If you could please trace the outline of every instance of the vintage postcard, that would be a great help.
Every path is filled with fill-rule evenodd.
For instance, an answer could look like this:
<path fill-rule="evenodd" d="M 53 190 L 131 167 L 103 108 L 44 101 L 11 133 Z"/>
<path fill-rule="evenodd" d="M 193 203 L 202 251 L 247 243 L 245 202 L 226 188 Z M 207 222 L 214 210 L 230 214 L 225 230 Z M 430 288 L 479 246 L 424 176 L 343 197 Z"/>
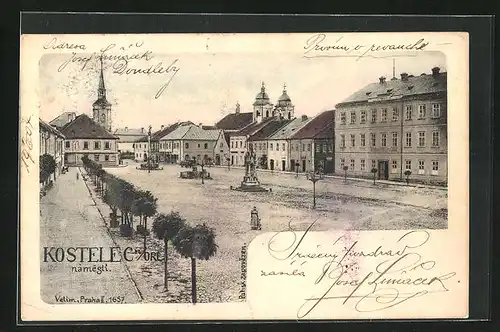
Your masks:
<path fill-rule="evenodd" d="M 469 178 L 468 33 L 320 33 L 279 34 L 21 35 L 20 79 L 20 316 L 23 321 L 100 320 L 270 320 L 464 318 L 468 317 L 469 263 Z"/>

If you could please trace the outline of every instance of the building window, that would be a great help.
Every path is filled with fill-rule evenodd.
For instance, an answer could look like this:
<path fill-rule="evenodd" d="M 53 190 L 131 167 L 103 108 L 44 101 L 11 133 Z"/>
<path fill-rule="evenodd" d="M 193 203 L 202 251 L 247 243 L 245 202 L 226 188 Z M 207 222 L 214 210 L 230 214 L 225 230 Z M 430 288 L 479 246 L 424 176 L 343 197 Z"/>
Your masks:
<path fill-rule="evenodd" d="M 385 108 L 381 110 L 381 122 L 386 122 L 387 120 L 387 109 Z"/>
<path fill-rule="evenodd" d="M 381 133 L 381 145 L 382 147 L 386 147 L 387 145 L 387 134 L 385 133 Z"/>
<path fill-rule="evenodd" d="M 418 114 L 418 118 L 421 119 L 425 118 L 426 116 L 426 106 L 425 104 L 421 104 L 420 106 L 419 104 Z"/>
<path fill-rule="evenodd" d="M 397 132 L 393 132 L 392 135 L 392 145 L 393 147 L 397 147 L 398 145 L 398 134 Z"/>
<path fill-rule="evenodd" d="M 432 170 L 436 172 L 439 171 L 439 162 L 437 161 L 432 161 Z"/>
<path fill-rule="evenodd" d="M 239 141 L 239 147 L 242 148 L 243 146 L 243 142 L 241 141 Z"/>
<path fill-rule="evenodd" d="M 84 145 L 83 149 L 86 150 L 88 150 L 88 142 L 86 141 L 84 141 Z"/>
<path fill-rule="evenodd" d="M 279 143 L 276 143 L 276 151 L 279 151 Z"/>
<path fill-rule="evenodd" d="M 360 119 L 360 123 L 366 123 L 366 111 L 364 110 L 361 111 Z"/>
<path fill-rule="evenodd" d="M 316 152 L 322 152 L 320 151 L 321 145 L 320 144 L 317 144 L 315 148 Z"/>
<path fill-rule="evenodd" d="M 285 151 L 286 149 L 286 144 L 284 143 L 282 143 L 282 150 Z"/>
<path fill-rule="evenodd" d="M 376 138 L 375 133 L 372 133 L 370 134 L 371 138 L 371 146 L 374 147 L 376 146 Z"/>
<path fill-rule="evenodd" d="M 371 123 L 376 123 L 377 117 L 377 111 L 376 109 L 372 109 L 371 112 Z"/>
<path fill-rule="evenodd" d="M 419 171 L 423 171 L 425 169 L 425 165 L 424 160 L 419 160 L 418 163 L 418 167 Z"/>
<path fill-rule="evenodd" d="M 355 167 L 355 161 L 356 160 L 352 159 L 350 161 L 350 170 L 353 171 Z"/>
<path fill-rule="evenodd" d="M 372 168 L 372 169 L 376 168 L 376 160 L 372 160 L 371 162 L 372 166 L 371 164 Z"/>
<path fill-rule="evenodd" d="M 199 144 L 198 142 L 197 147 L 200 148 L 200 143 Z"/>
<path fill-rule="evenodd" d="M 325 141 L 323 144 L 322 152 L 326 153 L 327 151 L 327 144 Z"/>
<path fill-rule="evenodd" d="M 220 148 L 223 148 L 223 143 L 220 143 Z"/>
<path fill-rule="evenodd" d="M 250 151 L 253 147 L 252 143 L 248 143 L 248 144 Z"/>
<path fill-rule="evenodd" d="M 360 145 L 363 147 L 365 147 L 366 143 L 365 136 L 367 135 L 363 134 L 360 134 Z"/>
<path fill-rule="evenodd" d="M 356 123 L 356 115 L 355 111 L 351 111 L 350 116 L 351 116 L 350 123 L 352 124 Z"/>
<path fill-rule="evenodd" d="M 70 143 L 71 142 L 67 141 L 65 143 L 65 148 L 69 149 L 70 147 Z"/>
<path fill-rule="evenodd" d="M 273 151 L 273 143 L 270 143 L 270 150 Z"/>
<path fill-rule="evenodd" d="M 310 142 L 307 146 L 307 151 L 311 151 L 311 145 Z"/>
<path fill-rule="evenodd" d="M 341 148 L 345 148 L 345 135 L 343 134 L 339 135 L 341 136 L 340 142 L 340 146 Z"/>
<path fill-rule="evenodd" d="M 95 161 L 99 161 L 99 154 L 94 154 L 94 159 Z"/>
<path fill-rule="evenodd" d="M 105 149 L 108 150 L 110 149 L 111 143 L 109 142 L 105 142 Z"/>
<path fill-rule="evenodd" d="M 433 131 L 432 134 L 432 146 L 434 147 L 438 147 L 439 145 L 439 131 Z"/>
<path fill-rule="evenodd" d="M 302 144 L 302 151 L 305 151 L 305 144 Z"/>
<path fill-rule="evenodd" d="M 231 141 L 231 148 L 234 148 L 234 141 Z"/>
<path fill-rule="evenodd" d="M 432 107 L 432 117 L 434 118 L 438 118 L 442 115 L 440 115 L 441 111 L 440 104 L 433 104 Z"/>
<path fill-rule="evenodd" d="M 328 152 L 333 152 L 333 144 L 331 143 L 329 144 L 328 145 Z"/>
<path fill-rule="evenodd" d="M 105 155 L 105 161 L 109 161 L 109 155 Z"/>
<path fill-rule="evenodd" d="M 340 167 L 342 170 L 345 164 L 345 160 L 346 159 L 342 158 L 340 160 Z"/>
<path fill-rule="evenodd" d="M 412 139 L 411 135 L 412 136 L 410 132 L 407 132 L 405 138 L 405 146 L 407 147 L 411 147 L 412 145 Z"/>
<path fill-rule="evenodd" d="M 425 132 L 419 132 L 418 135 L 419 133 L 418 146 L 420 147 L 424 147 L 425 145 Z"/>
<path fill-rule="evenodd" d="M 346 124 L 346 116 L 345 112 L 341 112 L 340 114 L 341 124 Z"/>
<path fill-rule="evenodd" d="M 392 121 L 398 121 L 399 117 L 399 112 L 398 108 L 393 108 L 392 113 Z"/>
<path fill-rule="evenodd" d="M 95 141 L 94 144 L 94 148 L 95 150 L 99 150 L 100 148 L 100 142 L 99 141 Z"/>
<path fill-rule="evenodd" d="M 410 170 L 411 172 L 411 160 L 405 160 L 405 170 Z"/>
<path fill-rule="evenodd" d="M 392 163 L 392 169 L 397 169 L 398 168 L 397 161 L 398 160 L 393 160 Z"/>
<path fill-rule="evenodd" d="M 360 167 L 361 171 L 364 171 L 365 169 L 365 159 L 361 159 L 360 162 Z"/>
<path fill-rule="evenodd" d="M 406 105 L 405 114 L 405 119 L 408 120 L 412 120 L 412 106 L 410 105 Z"/>
<path fill-rule="evenodd" d="M 185 143 L 185 148 L 188 149 L 189 149 L 189 143 Z"/>

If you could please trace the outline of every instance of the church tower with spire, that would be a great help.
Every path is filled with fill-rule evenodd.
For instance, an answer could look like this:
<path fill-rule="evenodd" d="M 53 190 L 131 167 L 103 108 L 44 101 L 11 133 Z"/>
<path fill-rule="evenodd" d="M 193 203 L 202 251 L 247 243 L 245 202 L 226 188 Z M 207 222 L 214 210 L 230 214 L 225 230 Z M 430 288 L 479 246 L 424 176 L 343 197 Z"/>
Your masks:
<path fill-rule="evenodd" d="M 102 57 L 100 60 L 100 75 L 98 89 L 98 98 L 93 104 L 93 121 L 106 128 L 107 132 L 111 132 L 112 128 L 111 103 L 108 102 L 106 98 L 106 91 L 104 81 L 103 68 Z"/>
<path fill-rule="evenodd" d="M 294 106 L 291 101 L 291 98 L 288 96 L 286 88 L 286 84 L 284 84 L 283 88 L 283 92 L 282 94 L 279 98 L 277 103 L 275 107 L 275 113 L 283 119 L 287 119 L 289 120 L 294 118 Z"/>
<path fill-rule="evenodd" d="M 262 82 L 261 91 L 257 95 L 253 104 L 254 109 L 253 114 L 253 122 L 259 122 L 263 119 L 276 116 L 273 111 L 273 106 L 270 102 L 270 98 L 266 92 L 264 82 Z"/>

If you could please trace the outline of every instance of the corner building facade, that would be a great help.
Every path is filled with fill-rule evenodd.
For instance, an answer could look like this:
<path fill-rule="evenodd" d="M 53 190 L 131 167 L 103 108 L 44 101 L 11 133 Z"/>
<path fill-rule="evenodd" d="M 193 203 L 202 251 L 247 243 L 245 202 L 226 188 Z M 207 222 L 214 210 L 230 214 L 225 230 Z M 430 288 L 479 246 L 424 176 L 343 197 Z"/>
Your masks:
<path fill-rule="evenodd" d="M 426 183 L 447 184 L 447 77 L 446 72 L 440 73 L 440 68 L 434 67 L 431 74 L 415 76 L 402 73 L 400 79 L 392 78 L 389 82 L 383 77 L 379 78 L 379 82 L 368 85 L 337 105 L 335 128 L 335 144 L 336 150 L 335 167 L 336 173 L 344 174 L 344 166 L 348 167 L 347 176 L 373 177 L 372 169 L 376 169 L 376 178 L 383 180 L 404 180 L 406 170 L 411 171 L 410 179 Z"/>

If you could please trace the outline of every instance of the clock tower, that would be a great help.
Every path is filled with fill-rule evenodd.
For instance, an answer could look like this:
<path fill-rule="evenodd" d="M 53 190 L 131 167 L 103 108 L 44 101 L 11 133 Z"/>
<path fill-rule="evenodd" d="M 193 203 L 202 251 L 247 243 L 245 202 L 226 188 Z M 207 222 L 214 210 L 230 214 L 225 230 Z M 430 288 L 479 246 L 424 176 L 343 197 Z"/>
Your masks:
<path fill-rule="evenodd" d="M 104 127 L 110 133 L 112 129 L 111 104 L 106 100 L 106 91 L 104 82 L 102 58 L 100 60 L 101 67 L 100 70 L 100 74 L 98 90 L 98 98 L 93 104 L 93 121 Z"/>

